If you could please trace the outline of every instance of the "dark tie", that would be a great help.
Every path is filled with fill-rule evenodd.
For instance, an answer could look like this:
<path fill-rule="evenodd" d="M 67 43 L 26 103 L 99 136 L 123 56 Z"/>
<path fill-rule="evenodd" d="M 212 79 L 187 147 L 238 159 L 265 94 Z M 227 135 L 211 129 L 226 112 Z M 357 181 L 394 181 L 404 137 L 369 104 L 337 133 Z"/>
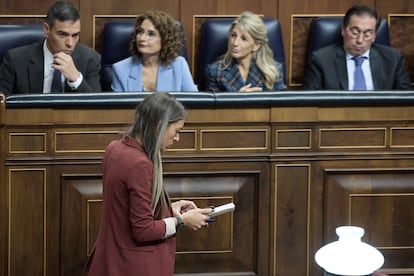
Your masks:
<path fill-rule="evenodd" d="M 366 85 L 364 75 L 362 69 L 362 63 L 364 62 L 365 58 L 366 57 L 360 56 L 359 57 L 355 57 L 351 58 L 355 61 L 354 83 L 354 90 L 366 90 Z"/>
<path fill-rule="evenodd" d="M 60 71 L 55 69 L 54 71 L 52 83 L 51 88 L 51 93 L 63 93 L 63 87 L 62 83 L 61 72 Z"/>

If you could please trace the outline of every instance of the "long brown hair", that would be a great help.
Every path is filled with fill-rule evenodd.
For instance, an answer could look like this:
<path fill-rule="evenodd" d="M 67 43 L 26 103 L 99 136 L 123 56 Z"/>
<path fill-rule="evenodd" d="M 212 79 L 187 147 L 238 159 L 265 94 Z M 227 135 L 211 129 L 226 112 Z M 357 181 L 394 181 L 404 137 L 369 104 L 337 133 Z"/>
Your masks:
<path fill-rule="evenodd" d="M 163 172 L 161 156 L 161 145 L 167 129 L 169 125 L 186 118 L 186 111 L 182 104 L 171 95 L 167 93 L 156 92 L 149 95 L 137 106 L 135 114 L 135 119 L 128 132 L 131 137 L 139 138 L 149 158 L 153 163 L 153 173 L 152 194 L 151 205 L 154 217 L 164 217 L 165 211 L 167 205 L 168 197 L 163 185 Z"/>

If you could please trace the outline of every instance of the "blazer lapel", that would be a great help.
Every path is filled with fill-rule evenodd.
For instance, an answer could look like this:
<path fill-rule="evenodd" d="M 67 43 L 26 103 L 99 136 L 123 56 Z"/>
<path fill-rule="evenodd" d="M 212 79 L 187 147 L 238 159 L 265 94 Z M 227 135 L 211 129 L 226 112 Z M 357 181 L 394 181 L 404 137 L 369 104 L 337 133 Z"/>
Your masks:
<path fill-rule="evenodd" d="M 340 88 L 340 89 L 345 90 L 349 90 L 348 83 L 348 75 L 347 70 L 345 52 L 341 45 L 337 50 L 336 53 L 334 62 L 335 64 L 336 72 Z"/>
<path fill-rule="evenodd" d="M 263 82 L 263 76 L 261 72 L 254 61 L 251 64 L 250 71 L 248 75 L 247 82 L 245 83 L 250 83 L 255 87 L 264 87 Z"/>
<path fill-rule="evenodd" d="M 142 78 L 137 76 L 142 76 L 142 64 L 140 60 L 138 60 L 138 61 L 132 64 L 130 70 L 127 81 L 127 91 L 144 91 L 143 89 Z"/>
<path fill-rule="evenodd" d="M 380 78 L 377 77 L 381 75 L 381 68 L 383 68 L 383 66 L 384 65 L 380 64 L 382 59 L 378 54 L 374 46 L 370 48 L 370 62 L 372 79 L 374 88 L 374 90 L 378 88 L 378 87 L 382 87 Z"/>
<path fill-rule="evenodd" d="M 30 56 L 30 65 L 28 68 L 29 88 L 29 92 L 32 93 L 43 93 L 44 70 L 43 57 L 43 42 L 40 42 L 36 45 L 35 45 Z M 43 80 L 41 81 L 39 83 L 39 80 Z"/>
<path fill-rule="evenodd" d="M 172 74 L 173 70 L 171 65 L 167 66 L 164 66 L 160 64 L 159 63 L 157 81 L 156 86 L 156 90 L 159 91 L 166 91 L 171 90 L 171 89 L 174 85 L 171 83 L 174 81 L 173 76 Z"/>
<path fill-rule="evenodd" d="M 244 84 L 244 83 L 241 77 L 236 63 L 233 63 L 232 67 L 229 69 L 224 70 L 223 75 L 223 79 L 228 82 L 229 86 L 230 89 L 226 89 L 229 91 L 236 91 L 240 90 L 238 88 L 239 83 Z"/>

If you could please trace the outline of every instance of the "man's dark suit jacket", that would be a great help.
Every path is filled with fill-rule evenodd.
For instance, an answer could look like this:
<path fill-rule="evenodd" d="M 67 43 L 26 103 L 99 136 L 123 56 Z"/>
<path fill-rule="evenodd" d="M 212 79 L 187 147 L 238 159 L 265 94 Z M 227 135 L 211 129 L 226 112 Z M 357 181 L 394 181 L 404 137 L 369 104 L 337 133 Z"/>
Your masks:
<path fill-rule="evenodd" d="M 348 87 L 348 80 L 346 60 L 346 54 L 342 44 L 335 44 L 320 49 L 312 53 L 307 65 L 307 69 L 303 83 L 303 90 L 350 90 Z M 400 52 L 393 48 L 377 44 L 373 44 L 370 50 L 370 61 L 374 90 L 412 90 L 412 83 L 404 67 L 404 59 Z"/>
<path fill-rule="evenodd" d="M 30 45 L 24 46 L 9 50 L 6 54 L 0 67 L 0 93 L 8 94 L 25 93 L 43 93 L 44 68 L 43 49 L 43 42 L 37 42 Z M 65 92 L 101 92 L 100 79 L 101 57 L 97 52 L 90 48 L 78 43 L 72 54 L 73 62 L 77 68 L 83 75 L 83 80 L 79 87 L 74 91 L 66 84 L 65 88 Z"/>

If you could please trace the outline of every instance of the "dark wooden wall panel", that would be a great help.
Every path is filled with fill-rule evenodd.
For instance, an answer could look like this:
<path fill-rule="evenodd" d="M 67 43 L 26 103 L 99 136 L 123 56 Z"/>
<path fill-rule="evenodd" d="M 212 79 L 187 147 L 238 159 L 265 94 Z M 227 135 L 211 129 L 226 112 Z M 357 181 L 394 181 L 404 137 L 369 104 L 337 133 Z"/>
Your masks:
<path fill-rule="evenodd" d="M 414 175 L 411 169 L 404 170 L 394 168 L 395 164 L 387 164 L 383 163 L 384 169 L 356 169 L 351 171 L 344 169 L 329 169 L 326 174 L 324 208 L 325 212 L 324 225 L 325 239 L 332 241 L 337 239 L 333 235 L 335 227 L 342 225 L 345 220 L 351 225 L 358 225 L 366 229 L 363 240 L 375 246 L 387 256 L 385 267 L 412 270 L 414 267 L 412 262 L 407 262 L 408 256 L 414 256 L 414 207 L 412 203 L 414 199 Z M 401 255 L 401 259 L 394 257 Z M 403 205 L 407 207 L 400 209 Z"/>
<path fill-rule="evenodd" d="M 235 201 L 237 208 L 235 212 L 217 217 L 215 222 L 197 232 L 186 230 L 177 236 L 177 252 L 176 273 L 192 273 L 203 272 L 218 273 L 224 271 L 230 271 L 249 272 L 258 270 L 258 238 L 259 228 L 257 230 L 259 214 L 266 214 L 268 210 L 259 210 L 259 186 L 257 174 L 262 172 L 242 174 L 236 171 L 218 172 L 216 176 L 210 176 L 212 172 L 196 171 L 191 172 L 196 176 L 190 177 L 186 174 L 180 175 L 174 174 L 166 176 L 165 183 L 172 200 L 187 199 L 192 200 L 199 206 L 216 206 Z M 61 275 L 80 275 L 98 232 L 101 217 L 102 189 L 100 175 L 71 175 L 65 174 L 62 180 L 62 227 L 61 243 L 62 247 L 61 258 L 62 262 Z M 218 264 L 212 266 L 212 262 Z"/>
<path fill-rule="evenodd" d="M 384 16 L 388 13 L 399 13 L 403 14 L 410 13 L 414 10 L 414 3 L 413 1 L 409 1 L 401 0 L 397 1 L 379 0 L 375 0 L 375 4 L 376 8 L 381 15 Z"/>
<path fill-rule="evenodd" d="M 238 172 L 225 169 L 216 176 L 210 171 L 194 171 L 195 177 L 174 175 L 166 179 L 167 190 L 174 199 L 181 199 L 188 198 L 195 201 L 198 206 L 215 206 L 234 201 L 237 209 L 232 213 L 217 217 L 215 222 L 210 224 L 208 228 L 195 232 L 188 230 L 184 230 L 183 234 L 177 235 L 177 250 L 176 273 L 219 273 L 224 271 L 243 272 L 257 271 L 257 234 L 258 230 L 255 225 L 258 217 L 258 194 L 259 184 L 255 174 L 240 175 Z M 188 243 L 190 239 L 197 242 Z M 200 168 L 204 166 L 194 166 Z M 195 262 L 199 265 L 194 266 Z"/>
<path fill-rule="evenodd" d="M 85 266 L 85 261 L 88 257 L 91 251 L 99 229 L 100 224 L 102 197 L 101 175 L 93 175 L 89 174 L 83 175 L 69 175 L 67 174 L 62 177 L 62 187 L 61 200 L 62 204 L 61 217 L 61 230 L 62 228 L 61 241 L 62 246 L 61 255 L 62 262 L 61 271 L 61 275 L 81 275 Z"/>
<path fill-rule="evenodd" d="M 32 274 L 42 275 L 46 273 L 46 246 L 48 230 L 46 224 L 46 195 L 47 185 L 45 168 L 15 168 L 9 170 L 9 180 L 8 184 L 9 188 L 8 225 L 9 246 L 10 254 L 9 262 L 7 266 L 9 275 L 28 275 Z"/>
<path fill-rule="evenodd" d="M 398 14 L 390 13 L 388 16 L 388 21 L 390 25 L 390 35 L 392 46 L 400 50 L 404 56 L 407 70 L 413 81 L 414 73 L 414 36 L 406 34 L 414 34 L 414 14 Z"/>
<path fill-rule="evenodd" d="M 308 275 L 309 269 L 309 216 L 308 218 L 310 204 L 309 200 L 310 182 L 310 164 L 275 164 L 274 167 L 275 182 L 274 187 L 274 208 L 275 212 L 274 223 L 274 231 L 275 235 L 273 245 L 273 267 L 274 275 Z M 290 266 L 282 265 L 286 263 L 296 264 Z M 296 248 L 293 250 L 284 250 L 284 248 Z M 285 225 L 281 228 L 279 225 Z"/>

